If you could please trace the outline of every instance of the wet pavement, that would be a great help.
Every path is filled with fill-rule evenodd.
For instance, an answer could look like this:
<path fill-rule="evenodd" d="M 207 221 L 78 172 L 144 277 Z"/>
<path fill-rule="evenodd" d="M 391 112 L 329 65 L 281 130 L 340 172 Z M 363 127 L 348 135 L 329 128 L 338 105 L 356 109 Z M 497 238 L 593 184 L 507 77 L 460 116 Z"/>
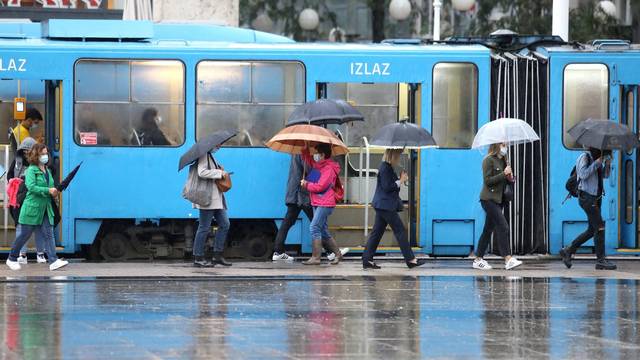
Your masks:
<path fill-rule="evenodd" d="M 553 263 L 533 263 L 521 271 L 480 273 L 468 269 L 466 261 L 433 262 L 417 271 L 403 269 L 398 262 L 382 262 L 383 271 L 363 271 L 354 263 L 309 269 L 298 264 L 279 264 L 271 272 L 267 263 L 239 263 L 228 269 L 195 270 L 183 263 L 149 264 L 98 264 L 74 263 L 65 271 L 50 273 L 30 264 L 22 274 L 0 270 L 0 359 L 44 358 L 95 359 L 177 359 L 190 358 L 227 359 L 306 358 L 378 359 L 415 358 L 470 359 L 486 358 L 499 359 L 640 359 L 640 263 L 620 262 L 622 270 L 617 272 L 594 272 L 592 262 L 577 262 L 575 272 L 565 273 Z M 177 277 L 171 278 L 156 266 L 171 269 Z M 100 275 L 99 268 L 106 268 L 104 275 Z"/>

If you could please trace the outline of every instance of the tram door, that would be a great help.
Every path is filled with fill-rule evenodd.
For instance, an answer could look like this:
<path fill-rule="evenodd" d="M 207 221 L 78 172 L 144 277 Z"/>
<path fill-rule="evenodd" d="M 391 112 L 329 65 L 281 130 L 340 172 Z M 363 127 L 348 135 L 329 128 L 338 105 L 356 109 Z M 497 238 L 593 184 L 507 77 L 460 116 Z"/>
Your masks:
<path fill-rule="evenodd" d="M 619 167 L 620 171 L 620 183 L 619 192 L 620 214 L 619 218 L 620 230 L 620 240 L 619 247 L 622 249 L 638 248 L 638 212 L 640 193 L 640 188 L 638 182 L 638 176 L 640 173 L 638 167 L 640 153 L 635 149 L 628 152 L 621 152 L 620 156 L 621 162 Z M 638 130 L 637 118 L 638 114 L 638 86 L 634 85 L 626 85 L 620 87 L 620 122 L 626 125 L 637 134 Z"/>
<path fill-rule="evenodd" d="M 364 138 L 370 141 L 377 131 L 385 125 L 407 118 L 412 122 L 420 123 L 419 108 L 420 85 L 404 83 L 317 83 L 318 98 L 338 99 L 347 101 L 361 112 L 365 118 L 365 122 L 355 122 L 339 126 L 329 125 L 328 128 L 337 133 L 347 145 L 350 151 L 348 155 L 338 157 L 342 172 L 341 177 L 345 192 L 343 203 L 338 205 L 329 223 L 330 230 L 337 235 L 340 246 L 348 246 L 355 250 L 363 249 L 366 240 L 365 234 L 370 231 L 374 223 L 375 213 L 371 207 L 365 209 L 372 199 L 375 191 L 377 170 L 382 160 L 384 149 L 369 148 L 369 166 L 366 165 L 366 149 Z M 406 151 L 402 156 L 400 166 L 409 173 L 410 180 L 406 186 L 402 186 L 400 194 L 406 209 L 399 214 L 409 230 L 412 246 L 417 246 L 417 216 L 418 202 L 416 197 L 419 174 L 416 166 L 418 157 L 418 153 Z M 388 228 L 381 241 L 380 251 L 393 252 L 400 250 L 391 232 Z"/>
<path fill-rule="evenodd" d="M 60 140 L 62 92 L 62 81 L 56 80 L 46 80 L 44 83 L 44 111 L 43 116 L 44 120 L 41 139 L 47 146 L 52 156 L 51 165 L 58 182 L 63 179 L 62 168 L 62 149 Z M 55 230 L 57 243 L 60 243 L 62 230 L 62 224 L 58 225 Z M 61 216 L 63 209 L 62 203 L 63 193 L 60 194 L 58 205 Z"/>

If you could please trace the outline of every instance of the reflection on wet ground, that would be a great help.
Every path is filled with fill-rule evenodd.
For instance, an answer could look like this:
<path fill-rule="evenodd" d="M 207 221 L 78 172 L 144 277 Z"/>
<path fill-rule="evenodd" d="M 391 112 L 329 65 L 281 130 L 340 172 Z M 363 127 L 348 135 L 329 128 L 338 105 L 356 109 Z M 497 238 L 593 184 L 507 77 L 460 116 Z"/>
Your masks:
<path fill-rule="evenodd" d="M 69 282 L 0 282 L 0 340 L 0 358 L 113 358 L 316 358 L 320 357 L 382 359 L 409 358 L 541 358 L 637 359 L 640 355 L 640 296 L 637 280 L 496 277 L 352 277 L 341 279 L 268 279 L 264 280 L 232 279 L 205 281 L 176 280 Z"/>

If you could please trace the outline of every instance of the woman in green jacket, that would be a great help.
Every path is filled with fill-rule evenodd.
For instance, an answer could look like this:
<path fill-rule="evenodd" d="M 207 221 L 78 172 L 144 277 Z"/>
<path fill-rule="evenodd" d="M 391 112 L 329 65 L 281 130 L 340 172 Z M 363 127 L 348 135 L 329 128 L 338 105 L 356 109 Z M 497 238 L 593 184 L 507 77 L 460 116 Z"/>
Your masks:
<path fill-rule="evenodd" d="M 504 190 L 507 183 L 514 181 L 512 170 L 505 158 L 508 152 L 508 148 L 506 144 L 497 143 L 490 146 L 488 154 L 484 159 L 482 164 L 483 176 L 483 185 L 480 196 L 480 203 L 486 214 L 486 218 L 482 234 L 479 240 L 476 256 L 477 256 L 473 263 L 473 269 L 488 270 L 493 269 L 483 258 L 489 244 L 493 232 L 499 245 L 500 254 L 505 258 L 505 269 L 509 270 L 521 265 L 523 263 L 511 255 L 509 240 L 509 227 L 504 214 Z"/>
<path fill-rule="evenodd" d="M 29 153 L 29 161 L 30 165 L 25 172 L 25 184 L 27 188 L 27 195 L 21 207 L 16 233 L 16 238 L 6 263 L 11 270 L 19 270 L 21 267 L 17 260 L 21 248 L 29 239 L 32 233 L 36 232 L 36 237 L 40 237 L 48 258 L 49 268 L 52 271 L 67 265 L 68 261 L 58 259 L 56 255 L 54 235 L 53 231 L 54 213 L 52 202 L 57 196 L 58 192 L 54 185 L 53 177 L 45 165 L 49 162 L 48 150 L 44 144 L 35 144 Z"/>

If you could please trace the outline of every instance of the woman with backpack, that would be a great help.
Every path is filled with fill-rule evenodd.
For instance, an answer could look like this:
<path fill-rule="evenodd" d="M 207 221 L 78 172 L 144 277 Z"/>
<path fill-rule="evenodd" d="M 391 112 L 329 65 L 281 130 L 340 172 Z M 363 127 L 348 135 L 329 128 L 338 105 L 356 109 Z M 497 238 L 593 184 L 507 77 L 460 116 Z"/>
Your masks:
<path fill-rule="evenodd" d="M 20 210 L 19 223 L 16 229 L 16 238 L 6 263 L 11 270 L 20 270 L 21 268 L 18 258 L 20 250 L 34 232 L 41 239 L 48 257 L 49 269 L 53 271 L 67 265 L 68 261 L 57 258 L 53 228 L 55 213 L 53 208 L 52 199 L 58 197 L 58 191 L 55 187 L 53 177 L 47 167 L 49 160 L 48 150 L 45 145 L 39 143 L 32 146 L 28 158 L 30 164 L 25 173 L 25 182 L 27 189 L 27 194 Z"/>
<path fill-rule="evenodd" d="M 375 220 L 372 231 L 369 236 L 365 249 L 362 256 L 363 269 L 380 269 L 380 266 L 373 262 L 373 258 L 382 237 L 386 229 L 389 224 L 401 249 L 406 265 L 410 268 L 424 265 L 427 261 L 415 257 L 408 240 L 407 231 L 398 213 L 403 210 L 404 206 L 399 194 L 401 185 L 408 180 L 408 176 L 406 172 L 402 171 L 399 178 L 392 167 L 398 165 L 402 151 L 401 149 L 387 149 L 384 154 L 383 159 L 378 171 L 376 188 L 372 204 L 376 213 Z"/>
<path fill-rule="evenodd" d="M 336 183 L 339 182 L 340 165 L 331 159 L 332 149 L 330 144 L 320 143 L 315 146 L 316 153 L 311 156 L 307 147 L 302 153 L 303 160 L 313 168 L 319 175 L 316 179 L 311 179 L 311 176 L 300 181 L 301 187 L 310 193 L 311 204 L 313 208 L 313 217 L 310 225 L 310 229 L 312 242 L 312 257 L 307 261 L 302 263 L 306 265 L 317 265 L 321 264 L 321 256 L 323 245 L 323 240 L 336 257 L 330 264 L 337 265 L 342 259 L 342 254 L 335 240 L 330 234 L 328 230 L 328 218 L 332 213 L 336 205 Z"/>
<path fill-rule="evenodd" d="M 475 259 L 473 263 L 473 269 L 488 270 L 493 269 L 483 257 L 489 245 L 492 233 L 494 233 L 499 246 L 500 254 L 505 258 L 505 269 L 509 270 L 521 265 L 522 262 L 511 255 L 509 240 L 509 227 L 504 214 L 504 204 L 506 200 L 504 198 L 505 187 L 514 181 L 513 172 L 506 159 L 508 152 L 508 146 L 504 143 L 496 143 L 490 145 L 488 154 L 484 159 L 482 164 L 483 178 L 483 184 L 480 196 L 480 203 L 486 214 L 485 224 L 479 241 Z"/>

